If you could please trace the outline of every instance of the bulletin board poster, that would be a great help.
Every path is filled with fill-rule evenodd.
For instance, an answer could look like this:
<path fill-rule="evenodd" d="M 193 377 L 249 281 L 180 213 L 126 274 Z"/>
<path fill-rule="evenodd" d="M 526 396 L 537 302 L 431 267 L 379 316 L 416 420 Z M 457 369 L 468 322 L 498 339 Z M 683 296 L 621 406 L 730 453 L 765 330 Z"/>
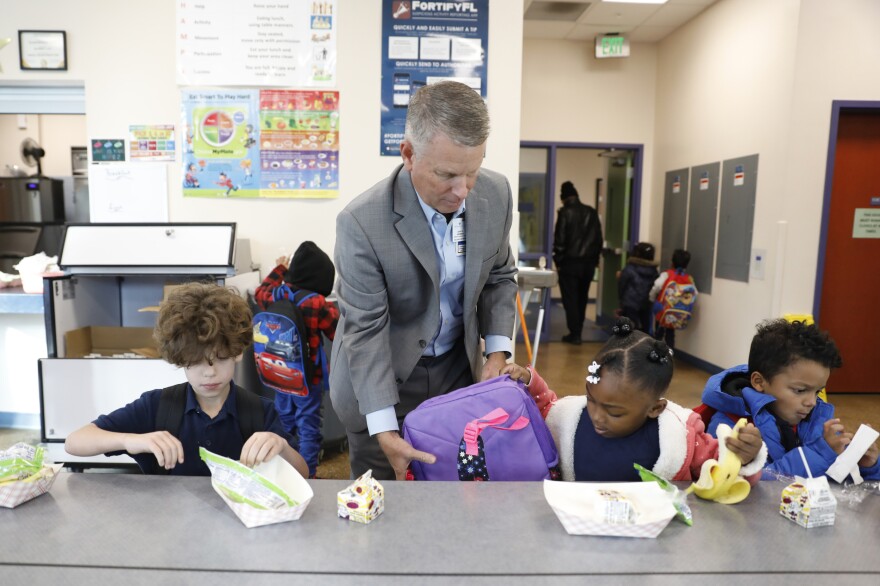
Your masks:
<path fill-rule="evenodd" d="M 292 197 L 333 198 L 338 196 L 339 180 L 339 93 L 335 91 L 320 91 L 282 90 L 260 90 L 259 108 L 260 116 L 260 183 L 261 197 Z"/>
<path fill-rule="evenodd" d="M 90 144 L 91 144 L 92 160 L 93 163 L 113 162 L 121 162 L 125 161 L 125 140 L 120 138 L 118 139 L 91 139 Z"/>
<path fill-rule="evenodd" d="M 204 86 L 230 85 L 239 86 L 258 86 L 332 87 L 336 85 L 337 31 L 337 0 L 290 0 L 275 2 L 244 0 L 178 0 L 176 4 L 177 20 L 177 83 L 181 85 Z"/>
<path fill-rule="evenodd" d="M 399 147 L 404 135 L 406 113 L 410 98 L 422 86 L 444 80 L 455 80 L 466 84 L 486 98 L 486 67 L 488 56 L 488 0 L 419 1 L 415 0 L 383 0 L 381 108 L 381 135 L 380 154 L 384 156 L 400 156 Z"/>
<path fill-rule="evenodd" d="M 129 125 L 129 157 L 132 162 L 144 161 L 169 162 L 175 161 L 175 142 L 174 125 Z"/>
<path fill-rule="evenodd" d="M 182 92 L 182 132 L 184 136 L 183 177 L 183 195 L 190 197 L 238 198 L 338 198 L 339 174 L 339 93 L 335 91 L 266 89 L 262 90 L 225 90 L 186 90 Z"/>

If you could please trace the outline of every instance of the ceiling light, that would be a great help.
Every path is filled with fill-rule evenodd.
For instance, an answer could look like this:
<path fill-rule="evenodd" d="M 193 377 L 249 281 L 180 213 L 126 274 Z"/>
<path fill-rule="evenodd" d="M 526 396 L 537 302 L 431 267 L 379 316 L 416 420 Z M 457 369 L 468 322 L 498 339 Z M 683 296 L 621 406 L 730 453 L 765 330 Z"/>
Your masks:
<path fill-rule="evenodd" d="M 571 2 L 549 1 L 535 1 L 526 10 L 524 16 L 524 20 L 575 22 L 591 4 L 588 2 Z"/>

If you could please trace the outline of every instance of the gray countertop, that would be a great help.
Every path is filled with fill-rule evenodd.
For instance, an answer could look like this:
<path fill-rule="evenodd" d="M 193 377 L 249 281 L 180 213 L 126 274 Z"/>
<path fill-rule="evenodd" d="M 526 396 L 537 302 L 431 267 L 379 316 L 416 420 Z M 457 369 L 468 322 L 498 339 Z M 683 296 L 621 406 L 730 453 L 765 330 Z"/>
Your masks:
<path fill-rule="evenodd" d="M 799 574 L 798 580 L 814 575 L 847 574 L 854 579 L 880 573 L 880 496 L 869 494 L 857 508 L 839 502 L 835 526 L 807 530 L 783 518 L 778 511 L 782 482 L 761 482 L 745 502 L 731 507 L 689 497 L 695 515 L 693 528 L 673 519 L 657 539 L 569 536 L 544 499 L 542 483 L 466 483 L 386 482 L 386 512 L 367 526 L 336 517 L 336 493 L 348 483 L 336 480 L 310 480 L 316 495 L 299 521 L 247 529 L 213 490 L 209 478 L 180 478 L 118 474 L 61 474 L 50 493 L 11 510 L 0 509 L 4 540 L 0 553 L 0 565 L 26 576 L 54 576 L 67 567 L 75 583 L 86 583 L 104 576 L 117 582 L 122 575 L 132 583 L 169 572 L 188 583 L 213 583 L 212 576 L 276 579 L 283 574 L 334 576 L 340 579 L 374 577 L 377 583 L 421 577 L 459 582 L 463 575 L 489 579 L 508 577 L 532 582 L 586 576 L 607 584 L 615 577 L 650 577 L 653 583 L 669 583 L 684 574 L 757 574 L 781 582 L 785 574 Z"/>

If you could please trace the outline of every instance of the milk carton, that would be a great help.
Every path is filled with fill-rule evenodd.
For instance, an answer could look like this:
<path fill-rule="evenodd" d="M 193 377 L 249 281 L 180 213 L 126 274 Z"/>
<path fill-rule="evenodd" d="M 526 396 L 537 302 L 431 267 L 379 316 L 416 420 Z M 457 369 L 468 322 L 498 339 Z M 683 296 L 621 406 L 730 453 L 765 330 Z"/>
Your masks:
<path fill-rule="evenodd" d="M 834 525 L 836 500 L 831 491 L 826 476 L 806 479 L 796 477 L 796 481 L 783 489 L 781 497 L 780 512 L 783 516 L 806 528 Z"/>
<path fill-rule="evenodd" d="M 338 493 L 337 497 L 338 513 L 339 517 L 366 524 L 370 523 L 384 511 L 384 490 L 380 483 L 372 477 L 372 471 L 368 470 L 350 485 Z"/>

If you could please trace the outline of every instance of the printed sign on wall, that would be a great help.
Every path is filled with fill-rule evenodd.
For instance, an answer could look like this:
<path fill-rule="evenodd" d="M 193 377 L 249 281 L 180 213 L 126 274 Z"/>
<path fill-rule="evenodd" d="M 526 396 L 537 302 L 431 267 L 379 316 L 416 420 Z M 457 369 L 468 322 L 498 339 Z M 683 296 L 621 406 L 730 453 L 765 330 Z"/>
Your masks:
<path fill-rule="evenodd" d="M 92 163 L 106 162 L 120 162 L 125 161 L 125 140 L 121 139 L 91 139 Z"/>
<path fill-rule="evenodd" d="M 179 85 L 218 86 L 216 85 L 331 87 L 336 84 L 336 56 L 337 0 L 296 0 L 280 2 L 238 0 L 184 1 L 177 2 L 177 81 Z"/>
<path fill-rule="evenodd" d="M 401 0 L 383 0 L 383 20 L 380 154 L 387 156 L 400 156 L 399 146 L 403 139 L 407 107 L 411 96 L 424 85 L 450 79 L 467 84 L 486 98 L 486 67 L 488 55 L 488 0 L 432 2 Z"/>
<path fill-rule="evenodd" d="M 268 89 L 264 90 L 187 90 L 182 93 L 182 105 L 184 144 L 183 192 L 185 196 L 250 198 L 267 197 L 329 198 L 338 196 L 339 158 L 339 95 L 337 91 Z"/>
<path fill-rule="evenodd" d="M 129 131 L 130 161 L 175 161 L 174 125 L 131 125 Z"/>

